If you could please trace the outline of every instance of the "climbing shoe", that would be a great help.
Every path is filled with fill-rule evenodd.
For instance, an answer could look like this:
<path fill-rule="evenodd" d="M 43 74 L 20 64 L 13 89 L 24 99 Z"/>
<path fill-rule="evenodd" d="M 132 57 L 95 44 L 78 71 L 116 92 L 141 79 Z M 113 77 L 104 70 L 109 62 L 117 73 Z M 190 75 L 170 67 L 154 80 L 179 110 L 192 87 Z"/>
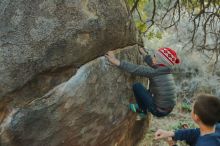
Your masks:
<path fill-rule="evenodd" d="M 139 111 L 139 107 L 138 104 L 129 104 L 129 109 L 134 112 L 135 112 Z"/>

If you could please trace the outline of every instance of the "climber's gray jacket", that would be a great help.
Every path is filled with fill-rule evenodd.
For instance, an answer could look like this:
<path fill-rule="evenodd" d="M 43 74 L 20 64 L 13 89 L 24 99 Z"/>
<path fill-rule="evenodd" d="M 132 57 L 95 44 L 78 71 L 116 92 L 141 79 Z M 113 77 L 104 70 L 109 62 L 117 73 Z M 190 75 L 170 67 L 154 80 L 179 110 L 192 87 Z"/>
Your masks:
<path fill-rule="evenodd" d="M 144 76 L 150 79 L 150 90 L 154 97 L 155 103 L 157 106 L 158 107 L 162 109 L 171 109 L 174 107 L 175 103 L 175 99 L 176 95 L 174 77 L 173 79 L 172 70 L 170 67 L 159 67 L 155 68 L 148 66 L 142 65 L 138 65 L 134 64 L 124 61 L 120 61 L 120 66 L 118 67 L 129 72 L 135 75 Z M 145 61 L 149 64 L 148 60 L 147 62 L 146 60 L 150 58 L 150 56 L 146 56 L 145 59 Z"/>

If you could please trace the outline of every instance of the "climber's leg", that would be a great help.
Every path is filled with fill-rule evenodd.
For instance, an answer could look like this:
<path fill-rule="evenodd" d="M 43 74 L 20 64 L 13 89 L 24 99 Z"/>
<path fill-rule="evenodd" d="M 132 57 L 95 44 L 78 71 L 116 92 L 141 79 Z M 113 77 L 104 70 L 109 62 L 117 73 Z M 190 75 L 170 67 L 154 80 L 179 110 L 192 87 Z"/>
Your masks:
<path fill-rule="evenodd" d="M 165 112 L 158 111 L 158 108 L 155 103 L 154 100 L 152 93 L 148 90 L 140 83 L 136 83 L 133 85 L 133 89 L 136 100 L 139 107 L 142 112 L 146 114 L 147 112 L 151 112 L 154 116 L 161 117 L 168 115 L 170 112 L 171 111 Z"/>
<path fill-rule="evenodd" d="M 136 100 L 137 103 L 139 107 L 143 112 L 144 113 L 146 114 L 150 107 L 154 105 L 152 94 L 140 83 L 136 83 L 134 84 L 133 85 L 133 90 Z"/>

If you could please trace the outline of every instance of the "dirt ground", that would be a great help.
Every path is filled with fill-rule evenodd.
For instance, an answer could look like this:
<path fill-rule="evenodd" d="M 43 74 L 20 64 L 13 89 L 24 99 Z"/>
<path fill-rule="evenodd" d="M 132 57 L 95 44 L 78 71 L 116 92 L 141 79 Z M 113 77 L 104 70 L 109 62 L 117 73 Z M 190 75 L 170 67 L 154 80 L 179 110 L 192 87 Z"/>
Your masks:
<path fill-rule="evenodd" d="M 141 142 L 136 146 L 169 146 L 165 140 L 154 140 L 154 135 L 157 130 L 157 129 L 172 130 L 182 128 L 182 125 L 185 124 L 189 125 L 189 127 L 195 127 L 195 126 L 191 118 L 190 112 L 189 111 L 187 112 L 183 111 L 181 104 L 177 104 L 177 105 L 171 114 L 167 116 L 162 118 L 158 118 L 151 115 L 150 127 L 149 127 L 148 131 Z M 183 142 L 179 143 L 178 142 L 178 146 L 185 146 L 187 145 Z"/>

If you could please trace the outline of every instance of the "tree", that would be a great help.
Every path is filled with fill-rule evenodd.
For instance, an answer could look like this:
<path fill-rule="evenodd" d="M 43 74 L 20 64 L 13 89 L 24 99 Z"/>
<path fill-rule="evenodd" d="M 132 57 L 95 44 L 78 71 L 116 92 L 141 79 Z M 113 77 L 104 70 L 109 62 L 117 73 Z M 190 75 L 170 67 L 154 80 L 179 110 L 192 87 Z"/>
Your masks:
<path fill-rule="evenodd" d="M 130 11 L 134 19 L 135 19 L 136 25 L 139 30 L 143 35 L 152 37 L 154 36 L 159 37 L 161 36 L 157 34 L 153 34 L 151 30 L 156 26 L 163 29 L 168 29 L 172 27 L 177 27 L 184 17 L 187 17 L 189 23 L 193 26 L 190 31 L 191 35 L 190 39 L 188 41 L 184 46 L 184 48 L 187 47 L 191 49 L 195 49 L 202 52 L 212 52 L 213 55 L 209 56 L 210 60 L 215 54 L 215 62 L 214 69 L 217 62 L 218 62 L 218 58 L 220 54 L 220 23 L 219 25 L 220 17 L 220 0 L 128 0 L 130 7 Z M 208 40 L 212 39 L 212 44 Z"/>

